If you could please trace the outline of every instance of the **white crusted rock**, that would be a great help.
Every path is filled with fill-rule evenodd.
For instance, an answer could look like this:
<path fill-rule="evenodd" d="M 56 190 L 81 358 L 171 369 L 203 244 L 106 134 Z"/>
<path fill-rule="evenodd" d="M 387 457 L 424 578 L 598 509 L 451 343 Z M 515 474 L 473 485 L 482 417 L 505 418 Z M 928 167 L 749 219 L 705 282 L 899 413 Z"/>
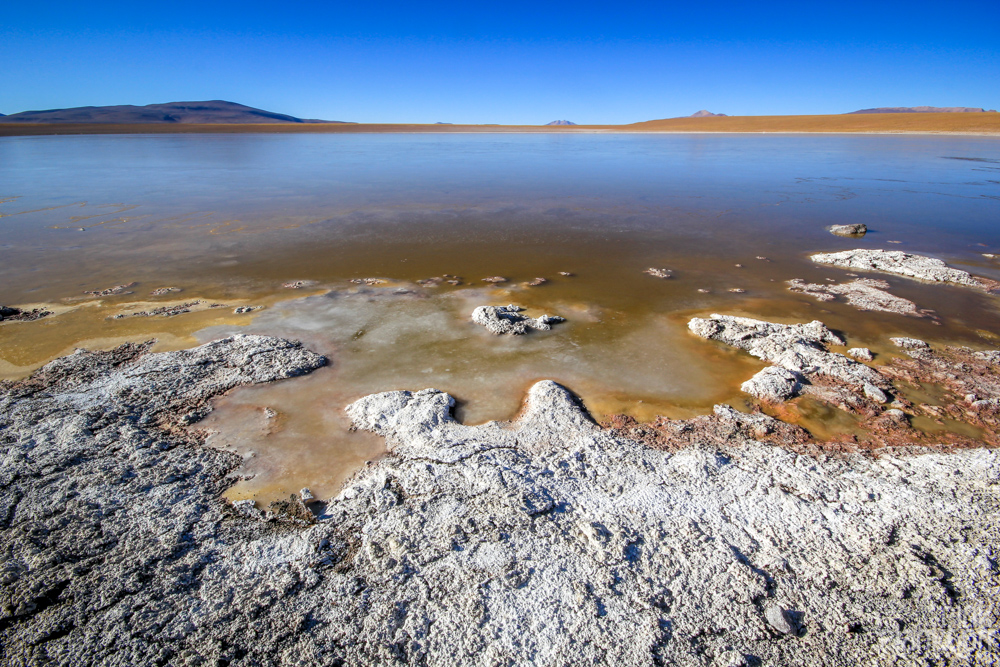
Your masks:
<path fill-rule="evenodd" d="M 821 322 L 815 321 L 805 324 L 786 325 L 747 318 L 714 314 L 707 318 L 693 318 L 689 323 L 689 329 L 698 336 L 722 342 L 742 349 L 754 356 L 796 373 L 808 376 L 818 373 L 859 387 L 866 383 L 881 387 L 888 387 L 888 382 L 878 372 L 843 355 L 829 352 L 824 345 L 845 345 L 844 341 Z"/>
<path fill-rule="evenodd" d="M 929 344 L 922 340 L 909 337 L 894 337 L 889 340 L 898 347 L 907 350 L 915 350 L 926 349 L 930 348 Z"/>
<path fill-rule="evenodd" d="M 889 398 L 883 390 L 871 384 L 866 383 L 863 387 L 863 390 L 866 397 L 879 404 L 883 404 L 888 402 Z"/>
<path fill-rule="evenodd" d="M 983 289 L 989 291 L 1000 286 L 996 281 L 973 276 L 965 271 L 948 267 L 944 261 L 932 257 L 898 251 L 890 251 L 878 249 L 856 249 L 839 252 L 814 254 L 810 258 L 813 262 L 849 269 L 865 271 L 878 271 L 930 282 L 950 283 Z"/>
<path fill-rule="evenodd" d="M 765 401 L 778 402 L 784 401 L 796 396 L 801 387 L 801 376 L 789 370 L 775 366 L 771 366 L 762 370 L 741 385 L 741 390 Z"/>
<path fill-rule="evenodd" d="M 514 305 L 506 306 L 479 306 L 472 312 L 472 321 L 483 326 L 492 333 L 496 335 L 522 335 L 527 333 L 529 329 L 544 330 L 550 330 L 552 324 L 565 321 L 565 318 L 544 314 L 537 318 L 532 318 L 519 314 L 523 309 Z"/>
<path fill-rule="evenodd" d="M 874 360 L 874 354 L 869 348 L 861 347 L 851 348 L 847 350 L 847 355 L 859 360 L 870 362 Z"/>
<path fill-rule="evenodd" d="M 172 430 L 177 414 L 201 411 L 204 401 L 241 383 L 286 378 L 318 366 L 320 358 L 284 341 L 260 338 L 222 341 L 188 352 L 140 356 L 134 346 L 115 353 L 76 354 L 53 363 L 31 381 L 0 386 L 2 596 L 0 636 L 6 662 L 119 665 L 212 661 L 231 664 L 648 665 L 758 664 L 851 667 L 861 664 L 988 664 L 996 659 L 996 566 L 989 554 L 999 540 L 996 495 L 987 492 L 1000 476 L 1000 455 L 984 448 L 950 454 L 810 457 L 756 440 L 784 425 L 765 414 L 743 414 L 720 404 L 714 414 L 675 424 L 699 432 L 697 446 L 656 449 L 596 425 L 569 391 L 548 380 L 532 386 L 518 420 L 470 426 L 454 421 L 451 396 L 432 390 L 380 394 L 359 399 L 349 410 L 356 426 L 383 434 L 393 453 L 361 469 L 318 518 L 297 502 L 285 502 L 291 521 L 274 507 L 266 514 L 218 502 L 240 457 L 202 446 L 194 433 Z M 845 620 L 865 628 L 845 642 Z M 787 627 L 765 609 L 780 603 Z"/>

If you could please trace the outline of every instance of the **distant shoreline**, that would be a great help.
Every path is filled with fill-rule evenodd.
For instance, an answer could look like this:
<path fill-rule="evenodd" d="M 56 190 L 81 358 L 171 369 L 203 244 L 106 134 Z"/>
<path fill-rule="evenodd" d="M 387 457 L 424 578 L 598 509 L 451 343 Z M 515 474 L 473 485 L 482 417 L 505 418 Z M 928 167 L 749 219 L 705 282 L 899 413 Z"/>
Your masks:
<path fill-rule="evenodd" d="M 227 124 L 191 124 L 173 123 L 119 124 L 104 123 L 96 124 L 0 123 L 0 136 L 82 135 L 99 134 L 205 134 L 256 133 L 266 134 L 297 133 L 347 134 L 400 133 L 414 134 L 433 133 L 441 134 L 572 133 L 739 134 L 887 134 L 1000 136 L 1000 113 L 971 114 L 949 113 L 900 113 L 896 114 L 853 114 L 818 116 L 738 116 L 664 119 L 624 125 L 582 125 L 568 126 L 532 125 L 354 124 L 313 123 Z"/>

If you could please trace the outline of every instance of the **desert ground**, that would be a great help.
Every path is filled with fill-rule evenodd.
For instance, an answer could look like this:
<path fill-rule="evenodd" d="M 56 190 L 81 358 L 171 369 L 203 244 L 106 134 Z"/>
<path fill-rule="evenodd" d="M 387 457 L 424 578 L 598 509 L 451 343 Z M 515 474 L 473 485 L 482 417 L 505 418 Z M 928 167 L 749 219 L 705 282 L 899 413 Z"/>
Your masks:
<path fill-rule="evenodd" d="M 843 115 L 690 117 L 654 120 L 624 125 L 586 125 L 564 126 L 536 125 L 390 124 L 347 123 L 241 124 L 56 124 L 0 123 L 0 136 L 60 135 L 65 134 L 210 133 L 573 133 L 590 132 L 781 133 L 927 133 L 987 135 L 1000 134 L 1000 113 L 965 114 L 953 113 L 901 113 L 897 114 Z"/>

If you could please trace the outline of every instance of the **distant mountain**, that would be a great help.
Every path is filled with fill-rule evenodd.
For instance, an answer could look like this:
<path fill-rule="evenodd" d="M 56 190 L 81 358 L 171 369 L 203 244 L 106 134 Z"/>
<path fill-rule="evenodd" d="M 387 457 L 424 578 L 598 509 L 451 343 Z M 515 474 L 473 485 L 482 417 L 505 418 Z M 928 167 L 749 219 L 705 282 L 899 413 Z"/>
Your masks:
<path fill-rule="evenodd" d="M 723 117 L 728 115 L 726 114 L 719 114 L 710 112 L 706 110 L 701 110 L 691 114 L 690 118 L 691 117 Z"/>
<path fill-rule="evenodd" d="M 265 123 L 315 123 L 342 122 L 297 118 L 226 101 L 214 100 L 195 102 L 178 102 L 140 106 L 127 105 L 94 107 L 84 107 L 15 113 L 5 117 L 3 122 L 48 123 L 86 123 L 141 124 L 166 123 L 203 124 L 221 123 L 234 124 Z"/>
<path fill-rule="evenodd" d="M 866 109 L 850 112 L 848 113 L 853 114 L 903 113 L 982 113 L 984 112 L 995 113 L 995 110 L 986 110 L 982 108 L 958 107 L 941 107 L 919 106 L 917 107 L 887 107 Z"/>
<path fill-rule="evenodd" d="M 552 126 L 569 126 L 576 125 L 576 123 L 566 120 L 557 120 L 548 123 L 545 125 Z"/>

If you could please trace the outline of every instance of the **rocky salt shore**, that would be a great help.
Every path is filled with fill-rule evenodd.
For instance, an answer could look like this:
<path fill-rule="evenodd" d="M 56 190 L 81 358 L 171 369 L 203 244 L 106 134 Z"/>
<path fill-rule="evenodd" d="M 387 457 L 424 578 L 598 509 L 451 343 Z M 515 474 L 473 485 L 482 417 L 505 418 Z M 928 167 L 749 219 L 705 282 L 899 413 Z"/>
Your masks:
<path fill-rule="evenodd" d="M 847 356 L 829 351 L 827 345 L 845 346 L 846 342 L 819 321 L 802 324 L 788 325 L 741 317 L 713 314 L 707 318 L 694 318 L 689 323 L 689 330 L 700 337 L 721 342 L 744 350 L 756 357 L 774 365 L 764 369 L 743 385 L 743 390 L 765 400 L 782 401 L 797 395 L 810 376 L 835 382 L 844 387 L 857 388 L 866 393 L 879 395 L 884 403 L 885 396 L 880 393 L 889 387 L 889 382 L 875 370 Z"/>
<path fill-rule="evenodd" d="M 353 664 L 502 665 L 525 664 L 836 665 L 993 664 L 998 658 L 1000 459 L 993 450 L 975 448 L 946 453 L 891 448 L 880 455 L 803 453 L 808 434 L 765 415 L 718 406 L 711 416 L 645 425 L 619 420 L 607 427 L 596 425 L 569 391 L 547 380 L 534 385 L 516 422 L 466 426 L 453 421 L 451 397 L 435 390 L 373 394 L 348 407 L 356 426 L 384 436 L 391 455 L 359 472 L 336 498 L 306 506 L 296 497 L 265 509 L 219 499 L 240 458 L 201 446 L 202 434 L 188 426 L 207 414 L 210 398 L 239 385 L 290 378 L 319 367 L 325 360 L 292 342 L 242 335 L 181 352 L 149 354 L 145 346 L 128 345 L 106 353 L 80 353 L 52 362 L 27 381 L 0 385 L 0 554 L 0 660 L 6 665 L 324 665 Z M 755 339 L 744 348 L 781 366 L 832 368 L 863 380 L 870 368 L 824 350 L 837 336 L 817 322 L 793 330 L 717 320 L 699 326 L 716 338 Z M 899 366 L 900 379 L 917 379 L 923 368 L 954 377 L 963 357 L 914 347 L 912 365 Z M 986 354 L 974 369 L 994 376 L 956 383 L 986 401 L 997 391 L 995 358 Z"/>

